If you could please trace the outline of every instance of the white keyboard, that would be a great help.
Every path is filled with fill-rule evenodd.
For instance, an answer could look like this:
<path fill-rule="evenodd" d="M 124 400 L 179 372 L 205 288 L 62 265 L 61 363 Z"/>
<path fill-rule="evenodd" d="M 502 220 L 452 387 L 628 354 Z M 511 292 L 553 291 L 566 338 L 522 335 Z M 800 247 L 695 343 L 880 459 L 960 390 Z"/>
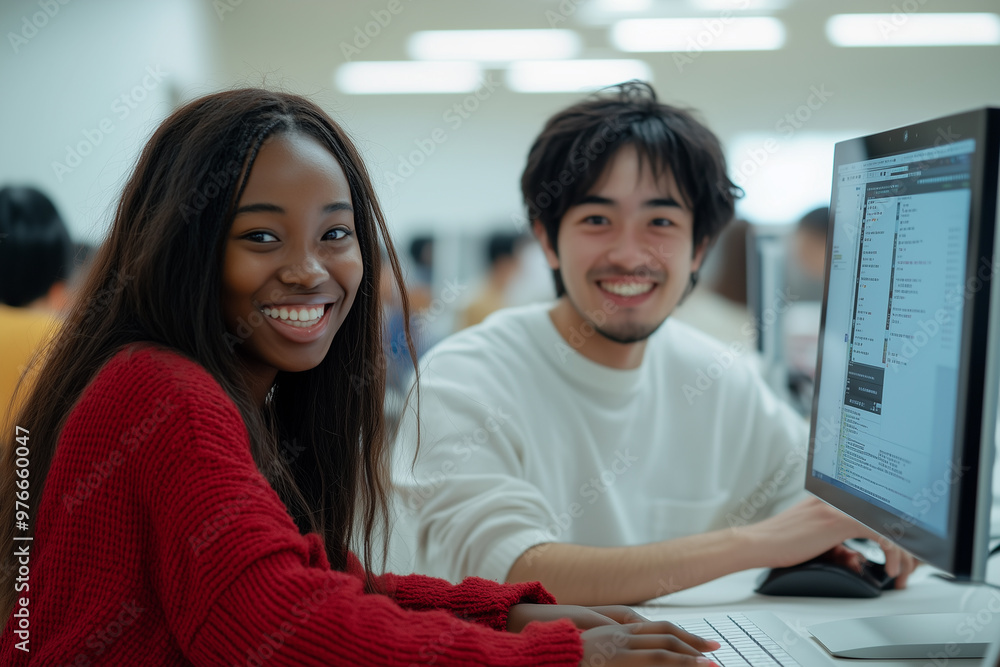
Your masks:
<path fill-rule="evenodd" d="M 666 616 L 661 612 L 656 615 L 657 619 L 669 620 L 687 631 L 707 639 L 715 640 L 722 645 L 719 650 L 705 654 L 722 667 L 803 667 L 832 666 L 837 663 L 810 638 L 802 636 L 771 612 L 759 611 L 711 615 L 697 618 L 671 618 L 677 610 L 670 610 L 670 616 Z M 648 617 L 649 607 L 638 610 Z"/>

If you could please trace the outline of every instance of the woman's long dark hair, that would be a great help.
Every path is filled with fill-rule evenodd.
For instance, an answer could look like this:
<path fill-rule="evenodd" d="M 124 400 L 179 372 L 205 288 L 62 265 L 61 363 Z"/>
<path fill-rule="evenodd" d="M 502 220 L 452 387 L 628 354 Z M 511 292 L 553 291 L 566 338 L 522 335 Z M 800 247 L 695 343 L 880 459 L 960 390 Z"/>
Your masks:
<path fill-rule="evenodd" d="M 388 531 L 387 431 L 383 415 L 385 376 L 379 291 L 380 245 L 384 247 L 403 301 L 404 320 L 410 319 L 401 272 L 371 181 L 358 153 L 345 132 L 315 104 L 300 96 L 255 89 L 221 92 L 193 101 L 172 114 L 151 137 L 126 185 L 110 231 L 61 330 L 46 351 L 39 370 L 28 374 L 29 392 L 15 424 L 30 430 L 30 525 L 34 528 L 38 504 L 62 427 L 78 399 L 102 366 L 125 345 L 147 341 L 169 348 L 199 363 L 217 380 L 238 407 L 249 433 L 253 459 L 282 499 L 300 530 L 320 533 L 333 568 L 345 569 L 349 550 L 356 543 L 369 572 L 378 531 Z M 279 372 L 265 410 L 252 400 L 237 352 L 239 338 L 225 328 L 220 302 L 223 253 L 233 212 L 262 143 L 270 136 L 295 132 L 308 135 L 330 150 L 343 169 L 350 187 L 364 273 L 356 298 L 324 361 L 314 369 L 298 373 Z M 0 584 L 0 626 L 14 607 L 13 565 L 15 433 L 6 431 L 0 485 L 0 537 L 4 550 Z M 387 549 L 383 539 L 381 551 L 383 568 Z M 408 328 L 406 340 L 415 357 Z"/>

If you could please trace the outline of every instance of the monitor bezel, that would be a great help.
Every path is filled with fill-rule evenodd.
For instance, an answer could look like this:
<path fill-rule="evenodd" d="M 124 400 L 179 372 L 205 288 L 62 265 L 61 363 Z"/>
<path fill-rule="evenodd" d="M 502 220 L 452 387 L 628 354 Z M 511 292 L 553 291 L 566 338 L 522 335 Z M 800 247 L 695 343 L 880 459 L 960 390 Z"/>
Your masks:
<path fill-rule="evenodd" d="M 930 564 L 963 579 L 981 580 L 985 574 L 985 540 L 988 535 L 990 492 L 986 480 L 992 477 L 980 470 L 980 462 L 992 469 L 994 429 L 983 424 L 996 414 L 996 345 L 989 345 L 991 285 L 994 262 L 995 229 L 997 225 L 998 147 L 1000 140 L 1000 110 L 987 108 L 951 115 L 837 143 L 835 152 L 822 313 L 806 473 L 806 490 L 858 520 Z M 940 536 L 812 475 L 817 426 L 833 240 L 837 224 L 838 170 L 841 165 L 865 160 L 889 157 L 969 138 L 976 140 L 970 180 L 972 200 L 966 256 L 966 302 L 963 310 L 955 434 L 963 446 L 953 449 L 953 465 L 963 472 L 951 487 L 947 536 Z M 986 281 L 976 276 L 982 261 L 989 269 Z M 983 286 L 978 290 L 968 289 L 978 279 Z M 984 404 L 984 397 L 993 396 L 992 404 Z M 991 366 L 992 377 L 987 382 L 987 367 Z"/>

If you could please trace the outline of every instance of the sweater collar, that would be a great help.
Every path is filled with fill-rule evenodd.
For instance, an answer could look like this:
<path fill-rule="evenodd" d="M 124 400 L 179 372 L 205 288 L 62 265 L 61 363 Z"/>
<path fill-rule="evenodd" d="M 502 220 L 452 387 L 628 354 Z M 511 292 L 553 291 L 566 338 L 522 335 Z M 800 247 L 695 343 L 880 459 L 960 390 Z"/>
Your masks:
<path fill-rule="evenodd" d="M 612 368 L 592 361 L 577 351 L 561 335 L 553 322 L 549 313 L 554 303 L 539 304 L 535 315 L 539 324 L 532 328 L 536 340 L 546 356 L 559 372 L 571 380 L 597 391 L 614 394 L 632 393 L 638 390 L 642 372 L 647 362 L 648 351 L 639 367 L 625 370 Z"/>

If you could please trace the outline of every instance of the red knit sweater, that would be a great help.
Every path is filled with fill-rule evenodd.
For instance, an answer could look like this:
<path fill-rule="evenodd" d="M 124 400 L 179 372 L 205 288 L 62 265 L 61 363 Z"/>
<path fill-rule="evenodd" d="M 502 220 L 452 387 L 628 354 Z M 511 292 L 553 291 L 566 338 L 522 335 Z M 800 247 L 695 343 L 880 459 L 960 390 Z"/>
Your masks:
<path fill-rule="evenodd" d="M 250 455 L 248 435 L 234 404 L 203 368 L 173 353 L 147 346 L 117 353 L 88 387 L 66 422 L 42 495 L 30 557 L 29 590 L 17 595 L 28 598 L 29 653 L 18 649 L 17 619 L 8 620 L 0 640 L 0 665 L 222 665 L 227 666 L 342 665 L 577 665 L 583 654 L 578 630 L 569 622 L 533 623 L 517 634 L 504 632 L 509 607 L 518 602 L 554 602 L 539 584 L 503 585 L 472 577 L 457 585 L 430 577 L 383 575 L 391 597 L 364 593 L 361 563 L 352 556 L 348 573 L 331 570 L 318 535 L 301 535 L 278 497 L 258 471 Z"/>

